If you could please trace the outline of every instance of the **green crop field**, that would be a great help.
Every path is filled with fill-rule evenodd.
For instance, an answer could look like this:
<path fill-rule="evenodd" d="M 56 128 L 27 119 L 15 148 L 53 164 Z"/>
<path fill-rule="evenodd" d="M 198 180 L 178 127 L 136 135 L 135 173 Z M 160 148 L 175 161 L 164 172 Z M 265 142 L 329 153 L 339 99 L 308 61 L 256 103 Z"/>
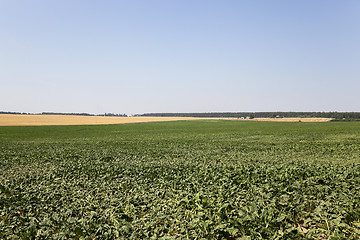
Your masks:
<path fill-rule="evenodd" d="M 222 239 L 360 239 L 360 122 L 295 123 L 248 122 L 217 120 L 188 121 L 90 126 L 0 127 L 0 239 Z"/>

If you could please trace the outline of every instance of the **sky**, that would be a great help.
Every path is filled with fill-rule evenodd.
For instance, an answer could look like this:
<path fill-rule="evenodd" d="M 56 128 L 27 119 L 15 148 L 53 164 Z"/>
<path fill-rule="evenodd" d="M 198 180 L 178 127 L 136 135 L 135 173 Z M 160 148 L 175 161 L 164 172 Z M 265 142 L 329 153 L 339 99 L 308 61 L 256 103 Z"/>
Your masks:
<path fill-rule="evenodd" d="M 240 112 L 275 111 L 360 111 L 360 1 L 304 0 L 285 1 L 277 0 L 225 0 L 106 0 L 102 1 L 82 0 L 0 0 L 0 111 L 35 112 L 139 113 L 162 112 Z"/>

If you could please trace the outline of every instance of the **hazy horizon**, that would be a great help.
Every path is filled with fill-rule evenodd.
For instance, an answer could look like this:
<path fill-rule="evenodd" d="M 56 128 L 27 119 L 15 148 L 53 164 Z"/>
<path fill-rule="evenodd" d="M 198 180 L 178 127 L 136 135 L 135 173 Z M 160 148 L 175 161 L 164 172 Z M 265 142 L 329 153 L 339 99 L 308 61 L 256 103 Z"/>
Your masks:
<path fill-rule="evenodd" d="M 93 113 L 119 113 L 134 114 L 164 112 L 291 112 L 360 112 L 360 31 L 360 2 L 356 1 L 205 1 L 76 1 L 0 1 L 0 82 L 1 86 L 0 111 L 39 113 L 44 112 Z"/>

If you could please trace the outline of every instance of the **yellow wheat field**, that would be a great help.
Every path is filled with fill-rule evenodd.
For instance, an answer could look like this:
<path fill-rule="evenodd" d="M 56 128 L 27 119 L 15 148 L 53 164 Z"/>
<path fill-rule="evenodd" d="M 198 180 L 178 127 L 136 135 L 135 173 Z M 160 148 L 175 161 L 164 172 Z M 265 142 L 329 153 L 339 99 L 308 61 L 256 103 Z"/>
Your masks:
<path fill-rule="evenodd" d="M 198 118 L 184 117 L 115 117 L 93 116 L 85 116 L 63 115 L 28 115 L 6 114 L 0 114 L 0 126 L 30 126 L 53 125 L 88 125 L 111 124 L 136 123 L 145 122 L 158 122 L 167 121 L 190 120 L 196 119 Z"/>
<path fill-rule="evenodd" d="M 206 118 L 184 117 L 115 117 L 93 116 L 86 116 L 64 115 L 28 115 L 6 114 L 0 114 L 0 126 L 30 126 L 53 125 L 89 125 L 112 124 L 137 123 L 144 122 L 153 122 L 174 121 L 185 120 L 208 119 L 238 120 L 243 121 L 263 121 L 286 122 L 327 122 L 331 120 L 331 118 L 263 118 L 247 119 L 225 118 Z"/>

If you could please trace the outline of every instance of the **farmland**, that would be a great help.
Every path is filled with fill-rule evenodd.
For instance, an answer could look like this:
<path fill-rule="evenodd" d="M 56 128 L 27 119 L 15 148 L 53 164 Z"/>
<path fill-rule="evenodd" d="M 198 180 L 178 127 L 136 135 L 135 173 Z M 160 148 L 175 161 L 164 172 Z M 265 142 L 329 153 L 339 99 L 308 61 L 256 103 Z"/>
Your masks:
<path fill-rule="evenodd" d="M 116 117 L 94 116 L 87 116 L 65 115 L 40 115 L 4 114 L 0 114 L 0 126 L 26 126 L 63 125 L 88 125 L 111 124 L 136 123 L 143 122 L 156 122 L 169 121 L 188 120 L 192 120 L 197 118 L 187 117 Z"/>
<path fill-rule="evenodd" d="M 109 125 L 55 126 L 30 126 L 0 127 L 0 239 L 158 239 L 360 239 L 360 122 L 331 122 L 315 123 L 293 122 L 264 122 L 209 120 L 194 120 L 192 121 L 161 122 Z"/>
<path fill-rule="evenodd" d="M 63 115 L 44 115 L 22 114 L 0 114 L 0 126 L 43 126 L 66 125 L 89 125 L 112 124 L 137 123 L 144 122 L 159 122 L 168 121 L 191 120 L 201 119 L 197 117 L 169 117 L 147 116 L 125 117 L 116 117 L 94 116 Z M 331 120 L 331 118 L 261 118 L 249 119 L 227 118 L 203 118 L 202 119 L 223 119 L 230 120 L 253 121 L 265 121 L 288 122 L 327 122 Z"/>

